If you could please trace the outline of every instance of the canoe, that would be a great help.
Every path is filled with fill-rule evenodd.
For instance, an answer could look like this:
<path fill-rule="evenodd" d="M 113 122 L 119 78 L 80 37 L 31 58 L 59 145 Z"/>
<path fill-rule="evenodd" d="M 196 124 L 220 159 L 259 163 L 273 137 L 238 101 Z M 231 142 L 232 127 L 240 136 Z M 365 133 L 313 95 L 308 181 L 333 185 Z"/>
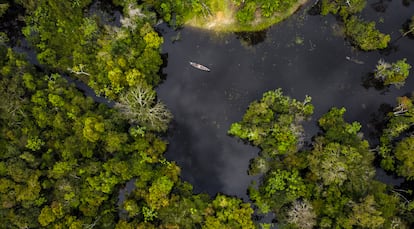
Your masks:
<path fill-rule="evenodd" d="M 196 68 L 200 70 L 210 72 L 210 69 L 207 67 L 203 65 L 193 62 L 190 61 L 189 64 L 195 68 Z"/>

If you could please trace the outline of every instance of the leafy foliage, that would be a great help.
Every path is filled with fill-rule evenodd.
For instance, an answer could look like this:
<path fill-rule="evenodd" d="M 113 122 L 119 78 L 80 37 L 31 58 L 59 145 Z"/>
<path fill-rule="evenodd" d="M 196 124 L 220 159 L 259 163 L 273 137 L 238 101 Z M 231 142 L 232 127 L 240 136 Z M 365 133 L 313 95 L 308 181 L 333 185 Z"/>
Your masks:
<path fill-rule="evenodd" d="M 387 124 L 386 128 L 384 128 L 380 139 L 381 143 L 380 148 L 380 154 L 382 157 L 381 165 L 384 169 L 394 171 L 399 175 L 405 177 L 410 180 L 414 179 L 414 164 L 412 158 L 412 138 L 410 135 L 412 126 L 414 122 L 414 110 L 412 102 L 412 98 L 404 97 L 397 97 L 397 105 L 392 113 L 388 114 L 390 118 Z"/>
<path fill-rule="evenodd" d="M 356 14 L 360 13 L 364 8 L 366 4 L 366 0 L 324 0 L 320 1 L 319 0 L 320 12 L 321 15 L 326 15 L 330 13 L 335 15 L 339 15 L 344 24 L 344 28 L 345 34 L 352 44 L 360 49 L 364 51 L 369 51 L 386 48 L 391 39 L 390 35 L 384 34 L 375 28 L 375 22 L 367 22 L 359 18 Z"/>
<path fill-rule="evenodd" d="M 282 154 L 270 154 L 265 152 L 279 152 L 279 146 L 290 142 L 289 138 L 278 139 L 272 135 L 272 138 L 281 141 L 274 144 L 263 144 L 263 140 L 254 136 L 265 136 L 276 125 L 268 125 L 284 115 L 284 119 L 292 122 L 277 122 L 278 129 L 288 124 L 289 128 L 284 129 L 283 133 L 288 134 L 289 130 L 296 119 L 295 115 L 305 117 L 302 112 L 308 109 L 300 109 L 308 103 L 301 103 L 282 95 L 280 90 L 265 93 L 260 101 L 253 102 L 246 111 L 242 121 L 232 125 L 229 132 L 250 141 L 262 149 L 261 155 L 253 160 L 251 171 L 264 173 L 258 185 L 252 184 L 249 189 L 249 196 L 261 213 L 273 212 L 282 226 L 288 228 L 389 228 L 393 225 L 399 225 L 403 228 L 406 223 L 398 216 L 411 214 L 407 206 L 400 208 L 402 203 L 400 198 L 393 194 L 386 185 L 374 180 L 375 170 L 373 165 L 374 155 L 370 150 L 368 142 L 362 139 L 360 131 L 361 126 L 358 122 L 348 123 L 344 119 L 345 108 L 333 108 L 319 119 L 319 123 L 322 133 L 314 138 L 312 149 L 293 149 Z M 259 128 L 261 135 L 248 134 Z M 310 112 L 312 105 L 308 104 Z M 410 147 L 405 145 L 400 147 Z"/>
<path fill-rule="evenodd" d="M 265 29 L 271 25 L 278 22 L 291 15 L 304 2 L 297 0 L 231 0 L 227 1 L 213 0 L 163 0 L 161 1 L 147 0 L 143 4 L 148 7 L 153 7 L 162 18 L 175 28 L 187 23 L 193 24 L 210 29 L 213 27 L 227 28 L 231 31 L 242 31 L 261 30 Z M 224 18 L 227 18 L 225 23 L 217 22 Z M 212 27 L 210 23 L 214 24 Z"/>
<path fill-rule="evenodd" d="M 323 0 L 319 2 L 321 10 L 321 15 L 326 15 L 330 13 L 333 14 L 338 14 L 343 17 L 341 18 L 345 18 L 349 15 L 355 14 L 361 12 L 364 8 L 366 4 L 366 0 Z"/>
<path fill-rule="evenodd" d="M 287 96 L 284 96 L 281 89 L 276 89 L 278 90 L 265 92 L 260 100 L 251 103 L 241 121 L 231 125 L 229 133 L 238 137 L 249 141 L 254 145 L 259 146 L 262 150 L 261 154 L 252 160 L 249 172 L 251 174 L 264 173 L 262 182 L 257 187 L 253 184 L 249 189 L 249 193 L 250 197 L 263 213 L 273 211 L 280 212 L 278 210 L 299 198 L 310 195 L 297 168 L 293 168 L 296 163 L 301 164 L 301 160 L 297 158 L 296 153 L 302 144 L 304 135 L 302 126 L 299 124 L 304 120 L 308 119 L 313 111 L 313 106 L 310 104 L 311 98 L 307 96 L 303 102 L 298 101 Z M 286 157 L 286 161 L 282 160 Z"/>
<path fill-rule="evenodd" d="M 303 102 L 301 102 L 283 95 L 282 90 L 280 89 L 274 91 L 269 91 L 265 93 L 260 101 L 256 101 L 250 104 L 241 122 L 233 123 L 230 128 L 229 134 L 237 136 L 250 142 L 254 145 L 258 146 L 271 157 L 275 157 L 277 155 L 295 153 L 303 138 L 303 129 L 299 123 L 308 118 L 313 112 L 313 106 L 310 104 L 311 98 L 307 96 Z"/>
<path fill-rule="evenodd" d="M 76 4 L 69 1 L 57 2 L 53 0 L 47 0 L 35 5 L 33 10 L 26 18 L 27 25 L 22 32 L 38 52 L 37 57 L 41 64 L 68 72 L 82 80 L 94 89 L 98 94 L 102 94 L 113 99 L 127 90 L 138 85 L 156 85 L 161 81 L 158 72 L 162 62 L 160 54 L 160 47 L 163 41 L 150 25 L 154 22 L 154 16 L 147 11 L 143 12 L 142 7 L 126 2 L 122 3 L 126 11 L 122 26 L 116 27 L 103 20 L 99 13 L 111 17 L 101 12 L 85 16 L 84 12 L 91 1 L 76 1 Z"/>
<path fill-rule="evenodd" d="M 179 178 L 180 170 L 176 163 L 169 162 L 162 156 L 167 144 L 147 128 L 130 126 L 128 122 L 122 119 L 117 111 L 86 97 L 59 74 L 44 75 L 26 62 L 22 56 L 15 53 L 10 49 L 0 46 L 1 57 L 0 62 L 0 92 L 4 99 L 0 102 L 0 216 L 3 225 L 8 225 L 13 228 L 80 228 L 84 227 L 113 228 L 143 227 L 150 228 L 176 226 L 182 228 L 191 228 L 194 224 L 203 225 L 210 221 L 218 222 L 225 227 L 237 227 L 241 225 L 253 225 L 250 206 L 233 197 L 221 196 L 232 205 L 215 206 L 207 195 L 193 195 L 191 185 L 182 183 Z M 124 202 L 118 205 L 119 190 L 126 186 L 131 180 L 135 180 L 136 187 Z"/>
<path fill-rule="evenodd" d="M 254 224 L 249 220 L 253 214 L 253 210 L 248 203 L 243 203 L 239 200 L 222 195 L 218 194 L 211 204 L 207 210 L 208 214 L 206 221 L 202 228 L 208 229 L 221 228 L 235 228 L 250 229 L 255 228 Z M 213 215 L 209 212 L 214 212 L 214 215 Z"/>
<path fill-rule="evenodd" d="M 349 38 L 351 42 L 362 50 L 367 51 L 386 48 L 391 38 L 390 36 L 382 33 L 375 28 L 375 22 L 367 22 L 363 21 L 355 16 L 353 16 L 345 21 L 345 33 Z"/>
<path fill-rule="evenodd" d="M 10 5 L 7 3 L 1 3 L 0 6 L 0 17 L 3 16 L 9 7 Z"/>
<path fill-rule="evenodd" d="M 260 0 L 256 1 L 252 0 L 243 1 L 241 2 L 237 0 L 232 0 L 234 4 L 239 7 L 237 14 L 237 18 L 240 22 L 245 23 L 250 22 L 254 19 L 254 15 L 259 12 L 262 16 L 267 17 L 271 17 L 275 15 L 273 14 L 281 13 L 286 11 L 296 3 L 299 1 L 295 0 L 288 0 L 284 1 L 280 0 Z"/>
<path fill-rule="evenodd" d="M 392 84 L 399 88 L 405 84 L 405 81 L 409 74 L 409 70 L 411 69 L 411 65 L 407 63 L 406 64 L 406 59 L 399 60 L 394 63 L 388 63 L 381 59 L 380 58 L 377 65 L 374 73 L 375 79 L 377 79 L 383 81 L 384 85 L 390 85 Z"/>

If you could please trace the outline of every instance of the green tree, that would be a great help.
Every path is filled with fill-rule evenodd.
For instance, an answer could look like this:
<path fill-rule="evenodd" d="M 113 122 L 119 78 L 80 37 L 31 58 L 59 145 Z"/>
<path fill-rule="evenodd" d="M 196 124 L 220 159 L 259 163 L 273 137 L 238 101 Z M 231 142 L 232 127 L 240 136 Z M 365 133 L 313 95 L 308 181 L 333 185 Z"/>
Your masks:
<path fill-rule="evenodd" d="M 294 153 L 300 145 L 303 135 L 303 130 L 299 123 L 309 117 L 313 112 L 313 106 L 310 104 L 311 98 L 307 96 L 303 102 L 301 102 L 283 95 L 282 90 L 278 89 L 279 90 L 265 92 L 261 100 L 252 102 L 243 117 L 242 121 L 232 124 L 228 133 L 249 141 L 254 145 L 258 146 L 265 152 L 272 156 L 284 154 Z"/>
<path fill-rule="evenodd" d="M 351 15 L 361 12 L 364 8 L 366 4 L 366 0 L 321 0 L 319 2 L 321 10 L 321 15 L 326 15 L 330 13 L 334 14 L 338 14 L 343 18 L 345 18 Z"/>
<path fill-rule="evenodd" d="M 414 122 L 414 108 L 412 103 L 412 99 L 405 96 L 397 98 L 397 105 L 391 113 L 390 111 L 388 122 L 382 133 L 380 140 L 381 144 L 380 145 L 379 152 L 381 156 L 381 165 L 384 169 L 397 172 L 397 174 L 408 177 L 406 179 L 413 179 L 413 175 L 412 171 L 413 164 L 410 158 L 411 138 L 410 136 L 405 137 L 404 135 L 409 132 L 410 128 Z"/>
<path fill-rule="evenodd" d="M 255 228 L 252 219 L 253 209 L 250 208 L 250 204 L 246 203 L 242 203 L 242 201 L 238 199 L 219 194 L 218 194 L 212 202 L 210 206 L 207 210 L 208 214 L 206 218 L 205 222 L 202 228 L 206 229 L 221 228 L 239 228 L 246 229 Z"/>
<path fill-rule="evenodd" d="M 1 3 L 0 6 L 0 17 L 2 17 L 5 13 L 9 7 L 9 4 L 7 3 Z"/>
<path fill-rule="evenodd" d="M 263 181 L 257 189 L 253 186 L 249 187 L 249 193 L 250 197 L 259 208 L 260 212 L 268 213 L 270 209 L 280 214 L 280 209 L 284 206 L 289 204 L 302 197 L 308 196 L 308 191 L 304 182 L 304 181 L 300 175 L 298 170 L 289 171 L 285 170 L 278 170 L 274 171 L 272 170 L 267 174 L 263 177 Z"/>
<path fill-rule="evenodd" d="M 407 137 L 397 143 L 395 149 L 394 148 L 395 158 L 398 162 L 398 166 L 396 170 L 397 174 L 401 176 L 405 177 L 409 180 L 414 180 L 414 159 L 412 153 L 414 149 L 414 137 Z"/>
<path fill-rule="evenodd" d="M 366 22 L 362 20 L 355 16 L 351 16 L 350 18 L 346 19 L 345 24 L 345 33 L 353 44 L 361 49 L 361 50 L 368 51 L 379 49 L 383 49 L 387 47 L 390 41 L 391 37 L 388 35 L 382 33 L 375 28 L 375 22 Z"/>
<path fill-rule="evenodd" d="M 245 5 L 237 12 L 236 17 L 238 21 L 242 24 L 246 24 L 254 19 L 254 15 L 256 11 L 256 3 L 251 1 L 247 1 Z"/>
<path fill-rule="evenodd" d="M 388 63 L 381 59 L 378 62 L 378 63 L 374 72 L 374 75 L 375 79 L 381 80 L 384 84 L 385 85 L 389 85 L 393 84 L 394 85 L 398 88 L 402 87 L 405 83 L 406 78 L 408 77 L 411 66 L 410 64 L 406 63 L 406 59 L 398 60 L 397 62 L 393 63 Z"/>
<path fill-rule="evenodd" d="M 384 225 L 385 220 L 381 215 L 382 213 L 376 209 L 376 204 L 373 196 L 369 195 L 360 203 L 358 204 L 353 203 L 352 208 L 352 214 L 351 218 L 352 224 L 362 228 L 383 228 L 383 223 Z"/>

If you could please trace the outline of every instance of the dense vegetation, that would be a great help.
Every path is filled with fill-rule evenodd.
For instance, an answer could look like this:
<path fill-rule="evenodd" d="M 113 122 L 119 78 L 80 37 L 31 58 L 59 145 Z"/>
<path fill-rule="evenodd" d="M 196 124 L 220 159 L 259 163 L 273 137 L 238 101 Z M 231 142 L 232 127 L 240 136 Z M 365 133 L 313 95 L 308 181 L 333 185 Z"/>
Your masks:
<path fill-rule="evenodd" d="M 319 119 L 320 133 L 309 146 L 303 144 L 303 129 L 300 123 L 310 117 L 314 108 L 310 103 L 310 96 L 301 102 L 283 95 L 280 89 L 266 92 L 261 100 L 251 103 L 241 121 L 233 124 L 230 129 L 229 133 L 247 141 L 261 149 L 260 154 L 251 161 L 250 174 L 261 174 L 262 178 L 260 184 L 253 184 L 249 189 L 250 197 L 261 213 L 274 212 L 282 228 L 407 228 L 414 222 L 413 211 L 414 204 L 406 199 L 403 194 L 399 193 L 391 187 L 374 179 L 375 171 L 373 163 L 375 155 L 370 149 L 368 143 L 360 132 L 361 125 L 357 122 L 349 123 L 344 120 L 345 108 L 333 108 Z M 410 179 L 413 177 L 413 162 L 409 155 L 412 151 L 412 137 L 408 137 L 397 143 L 394 154 L 388 151 L 382 153 L 389 163 L 397 167 L 387 167 Z M 391 123 L 384 133 L 397 133 Z M 382 149 L 391 145 L 384 140 Z M 406 124 L 407 129 L 411 123 L 407 119 Z M 385 134 L 384 138 L 388 140 L 389 136 Z M 397 122 L 392 119 L 390 123 Z M 399 190 L 409 192 L 412 190 Z"/>
<path fill-rule="evenodd" d="M 0 105 L 0 223 L 11 228 L 174 228 L 254 228 L 251 205 L 233 197 L 219 194 L 213 199 L 205 194 L 194 195 L 191 185 L 180 180 L 180 168 L 173 162 L 168 161 L 162 156 L 168 145 L 156 133 L 165 131 L 172 116 L 165 106 L 157 100 L 153 88 L 160 80 L 159 69 L 162 62 L 160 55 L 161 37 L 153 30 L 154 14 L 142 11 L 142 7 L 132 3 L 122 3 L 125 10 L 121 25 L 111 24 L 109 14 L 103 10 L 90 11 L 92 1 L 18 1 L 26 10 L 24 34 L 35 49 L 41 66 L 34 67 L 26 61 L 25 57 L 9 48 L 4 33 L 0 49 L 0 91 L 2 98 Z M 94 102 L 66 80 L 68 75 L 78 78 L 88 84 L 99 94 L 115 100 L 115 108 Z M 134 185 L 133 190 L 122 191 L 126 186 L 128 182 Z"/>
<path fill-rule="evenodd" d="M 172 0 L 154 1 L 148 0 L 143 2 L 148 6 L 154 7 L 157 12 L 161 15 L 164 20 L 174 26 L 180 26 L 186 23 L 195 26 L 209 29 L 229 31 L 256 31 L 264 29 L 284 19 L 292 14 L 301 5 L 306 1 L 300 0 L 226 0 L 222 1 L 218 0 L 209 0 L 205 1 L 199 0 Z"/>
<path fill-rule="evenodd" d="M 235 198 L 219 195 L 212 202 L 207 195 L 192 195 L 192 186 L 179 180 L 180 169 L 174 163 L 166 161 L 162 154 L 166 148 L 166 143 L 150 131 L 140 126 L 131 126 L 117 111 L 101 104 L 96 104 L 92 99 L 85 96 L 58 74 L 46 74 L 38 72 L 19 55 L 1 45 L 1 95 L 3 99 L 0 106 L 1 115 L 0 196 L 0 213 L 2 225 L 10 225 L 17 228 L 35 228 L 39 227 L 68 228 L 98 227 L 103 228 L 118 228 L 171 226 L 190 227 L 198 225 L 208 228 L 212 225 L 226 225 L 231 227 L 242 224 L 246 228 L 252 228 L 251 214 L 253 210 L 246 204 Z M 127 200 L 119 202 L 119 190 L 132 180 L 136 182 L 134 192 L 127 196 Z"/>
<path fill-rule="evenodd" d="M 118 6 L 123 12 L 119 25 L 113 16 L 91 0 L 60 1 L 54 0 L 16 0 L 0 4 L 0 18 L 11 7 L 23 7 L 25 27 L 21 30 L 35 52 L 40 65 L 35 66 L 27 61 L 25 56 L 14 51 L 4 31 L 0 31 L 0 164 L 0 225 L 15 228 L 252 228 L 259 226 L 252 219 L 254 211 L 250 205 L 237 198 L 218 193 L 214 198 L 204 194 L 194 194 L 191 185 L 180 180 L 180 168 L 162 156 L 168 144 L 160 138 L 173 117 L 164 104 L 157 100 L 154 88 L 162 81 L 159 72 L 162 62 L 160 47 L 163 40 L 153 28 L 159 16 L 177 26 L 196 15 L 208 16 L 212 10 L 223 8 L 217 1 L 179 0 L 152 1 L 146 0 L 141 2 L 113 0 L 110 4 Z M 240 122 L 234 123 L 228 132 L 260 148 L 260 154 L 250 162 L 249 174 L 263 176 L 259 183 L 251 185 L 248 191 L 252 201 L 260 213 L 274 212 L 282 227 L 291 228 L 409 228 L 414 222 L 414 206 L 408 189 L 399 190 L 375 180 L 373 162 L 375 155 L 360 132 L 361 125 L 357 122 L 347 123 L 343 117 L 346 108 L 333 108 L 318 121 L 322 132 L 309 143 L 305 142 L 305 134 L 302 123 L 310 119 L 313 109 L 310 96 L 301 101 L 290 98 L 280 89 L 264 93 L 262 99 L 251 104 Z M 397 99 L 398 104 L 388 116 L 387 126 L 383 131 L 379 151 L 382 167 L 410 180 L 414 180 L 413 141 L 412 132 L 414 112 L 413 99 L 405 96 Z M 347 34 L 353 43 L 364 50 L 385 48 L 390 36 L 379 33 L 373 24 L 364 22 L 355 16 L 365 5 L 365 1 L 324 1 L 320 2 L 322 14 L 332 13 L 340 16 L 344 22 Z M 259 12 L 261 17 L 272 19 L 289 10 L 300 1 L 228 1 L 238 11 L 234 16 L 242 26 L 254 20 Z M 388 84 L 400 85 L 408 75 L 410 67 L 404 60 L 378 67 L 374 76 Z M 75 78 L 87 84 L 98 94 L 114 101 L 114 107 L 96 103 L 66 79 Z M 126 187 L 133 183 L 132 190 Z"/>
<path fill-rule="evenodd" d="M 414 121 L 413 116 L 413 99 L 406 96 L 397 98 L 397 104 L 392 112 L 389 113 L 389 120 L 386 127 L 384 129 L 381 138 L 380 154 L 382 157 L 381 166 L 388 170 L 395 171 L 398 175 L 403 176 L 410 180 L 414 180 L 414 163 L 412 155 L 412 142 L 413 138 L 411 134 Z"/>

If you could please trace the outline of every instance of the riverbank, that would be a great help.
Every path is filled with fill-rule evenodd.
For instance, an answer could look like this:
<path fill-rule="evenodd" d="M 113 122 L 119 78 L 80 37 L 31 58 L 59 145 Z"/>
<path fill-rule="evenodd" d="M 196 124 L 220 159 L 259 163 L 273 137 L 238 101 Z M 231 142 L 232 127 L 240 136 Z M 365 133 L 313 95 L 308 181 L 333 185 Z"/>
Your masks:
<path fill-rule="evenodd" d="M 208 9 L 210 15 L 196 15 L 191 18 L 184 23 L 188 26 L 219 32 L 236 32 L 255 31 L 259 31 L 267 28 L 274 24 L 278 23 L 282 21 L 297 11 L 301 6 L 305 4 L 308 0 L 300 0 L 283 13 L 276 13 L 269 17 L 265 17 L 260 14 L 260 10 L 256 10 L 255 16 L 254 20 L 246 24 L 240 24 L 236 17 L 237 8 L 231 0 L 226 0 L 222 1 L 216 0 L 212 0 L 215 1 L 214 6 Z"/>

